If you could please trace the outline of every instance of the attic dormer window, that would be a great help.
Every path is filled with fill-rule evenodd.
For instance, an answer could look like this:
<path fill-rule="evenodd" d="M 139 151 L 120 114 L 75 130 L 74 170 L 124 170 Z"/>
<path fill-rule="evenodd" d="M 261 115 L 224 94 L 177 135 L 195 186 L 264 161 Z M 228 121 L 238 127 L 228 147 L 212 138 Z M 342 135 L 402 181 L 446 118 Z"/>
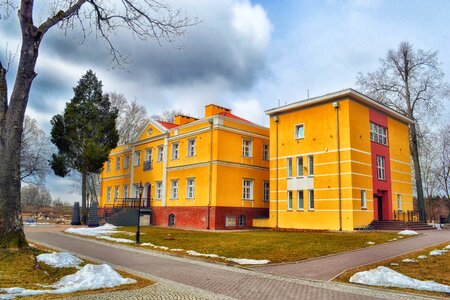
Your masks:
<path fill-rule="evenodd" d="M 147 131 L 147 135 L 150 136 L 152 135 L 153 129 L 151 128 L 150 127 Z"/>

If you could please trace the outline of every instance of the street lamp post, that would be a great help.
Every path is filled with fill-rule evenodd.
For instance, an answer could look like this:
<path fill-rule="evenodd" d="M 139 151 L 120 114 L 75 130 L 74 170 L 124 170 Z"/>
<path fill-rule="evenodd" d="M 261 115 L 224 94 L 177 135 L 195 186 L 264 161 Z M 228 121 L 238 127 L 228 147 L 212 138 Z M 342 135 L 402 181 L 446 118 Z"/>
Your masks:
<path fill-rule="evenodd" d="M 136 244 L 140 244 L 140 222 L 141 206 L 141 202 L 144 186 L 143 188 L 142 183 L 141 181 L 138 187 L 139 195 L 139 201 L 138 212 L 137 217 L 138 215 L 137 223 L 136 240 Z"/>

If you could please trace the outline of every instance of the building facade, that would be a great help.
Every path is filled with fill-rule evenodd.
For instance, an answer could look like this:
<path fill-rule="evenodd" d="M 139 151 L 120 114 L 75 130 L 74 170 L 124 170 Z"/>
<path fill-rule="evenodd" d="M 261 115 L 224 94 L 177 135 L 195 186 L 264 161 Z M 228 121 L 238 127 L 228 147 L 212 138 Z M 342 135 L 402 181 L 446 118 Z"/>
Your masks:
<path fill-rule="evenodd" d="M 373 220 L 391 220 L 398 211 L 413 209 L 413 203 L 408 125 L 413 121 L 353 90 L 350 89 L 298 102 L 266 111 L 270 118 L 270 211 L 269 218 L 255 220 L 253 226 L 258 227 L 312 229 L 351 230 L 368 225 Z"/>
<path fill-rule="evenodd" d="M 214 105 L 207 105 L 205 109 L 205 117 L 200 119 L 176 115 L 174 123 L 151 120 L 135 142 L 129 145 L 120 146 L 112 150 L 101 175 L 100 211 L 109 207 L 132 206 L 138 198 L 138 189 L 140 182 L 144 187 L 141 205 L 151 211 L 151 225 L 206 229 L 231 229 L 251 227 L 254 218 L 268 217 L 269 199 L 269 129 L 265 128 L 233 115 L 229 109 Z"/>

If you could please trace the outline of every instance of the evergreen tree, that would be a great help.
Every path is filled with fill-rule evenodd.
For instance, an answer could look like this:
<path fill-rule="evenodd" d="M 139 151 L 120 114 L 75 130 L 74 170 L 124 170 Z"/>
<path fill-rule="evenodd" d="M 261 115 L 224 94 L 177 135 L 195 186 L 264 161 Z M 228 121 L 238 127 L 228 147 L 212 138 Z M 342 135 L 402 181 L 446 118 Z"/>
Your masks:
<path fill-rule="evenodd" d="M 63 177 L 69 174 L 70 170 L 75 170 L 81 173 L 82 179 L 82 213 L 83 221 L 86 221 L 87 212 L 86 205 L 87 177 L 89 173 L 99 173 L 104 163 L 108 158 L 111 149 L 116 147 L 119 137 L 116 127 L 116 120 L 118 113 L 116 109 L 112 107 L 108 96 L 103 95 L 102 90 L 102 82 L 98 80 L 95 74 L 90 69 L 79 81 L 77 86 L 74 89 L 74 96 L 71 101 L 67 103 L 63 115 L 59 114 L 54 116 L 51 121 L 52 127 L 51 134 L 52 142 L 58 147 L 58 154 L 53 154 L 50 164 L 56 175 Z"/>

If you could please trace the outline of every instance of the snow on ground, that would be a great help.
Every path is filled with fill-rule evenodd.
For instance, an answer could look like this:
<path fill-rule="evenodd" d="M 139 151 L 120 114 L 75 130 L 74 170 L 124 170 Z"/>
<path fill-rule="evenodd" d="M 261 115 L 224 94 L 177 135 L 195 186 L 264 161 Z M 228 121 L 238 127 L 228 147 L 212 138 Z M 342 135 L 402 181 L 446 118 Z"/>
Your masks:
<path fill-rule="evenodd" d="M 450 250 L 450 245 L 446 245 L 448 246 L 444 247 L 445 250 Z"/>
<path fill-rule="evenodd" d="M 411 278 L 407 276 L 388 268 L 383 266 L 380 266 L 376 268 L 366 271 L 355 273 L 349 280 L 350 282 L 374 286 L 394 287 L 403 288 L 407 288 L 419 290 L 424 290 L 429 291 L 450 293 L 450 286 L 445 285 L 437 283 L 433 281 L 423 281 Z"/>
<path fill-rule="evenodd" d="M 121 238 L 116 238 L 105 235 L 100 235 L 95 237 L 98 239 L 102 239 L 115 242 L 122 243 L 135 243 L 135 241 L 127 239 Z"/>
<path fill-rule="evenodd" d="M 47 223 L 41 222 L 43 223 L 31 222 L 24 222 L 22 223 L 26 226 L 34 227 L 45 226 L 54 225 L 51 223 Z"/>
<path fill-rule="evenodd" d="M 82 260 L 76 257 L 71 254 L 64 252 L 56 252 L 52 253 L 47 253 L 38 255 L 36 258 L 38 262 L 42 262 L 48 265 L 56 268 L 77 267 L 83 262 Z"/>
<path fill-rule="evenodd" d="M 77 291 L 104 288 L 111 288 L 119 285 L 128 284 L 136 282 L 134 279 L 124 278 L 107 264 L 97 265 L 87 264 L 74 274 L 62 277 L 59 281 L 51 285 L 43 286 L 51 289 L 43 290 L 29 290 L 17 287 L 11 288 L 0 288 L 0 299 L 12 299 L 21 296 L 29 296 L 47 294 L 56 294 L 71 293 Z"/>
<path fill-rule="evenodd" d="M 415 231 L 409 230 L 404 230 L 397 233 L 400 235 L 417 235 L 419 234 Z"/>
<path fill-rule="evenodd" d="M 403 259 L 402 262 L 407 263 L 414 263 L 418 261 L 414 259 L 413 259 Z"/>
<path fill-rule="evenodd" d="M 427 255 L 420 255 L 416 258 L 422 259 L 426 259 L 427 257 Z"/>
<path fill-rule="evenodd" d="M 186 253 L 192 256 L 198 256 L 214 258 L 225 258 L 223 257 L 222 257 L 216 254 L 208 254 L 200 253 L 196 251 L 192 250 L 188 250 L 187 252 L 186 250 Z"/>
<path fill-rule="evenodd" d="M 262 264 L 266 264 L 270 262 L 270 260 L 264 260 L 246 259 L 232 258 L 228 258 L 225 260 L 230 261 L 243 265 L 251 265 Z"/>
<path fill-rule="evenodd" d="M 447 250 L 434 250 L 432 251 L 427 255 L 432 256 L 439 256 L 449 251 Z"/>
<path fill-rule="evenodd" d="M 119 227 L 107 223 L 103 225 L 98 227 L 78 228 L 69 228 L 65 230 L 65 232 L 79 235 L 96 237 L 96 236 L 112 234 L 117 233 L 116 229 Z"/>
<path fill-rule="evenodd" d="M 365 244 L 370 245 L 374 245 L 375 243 L 376 242 L 369 241 Z"/>

